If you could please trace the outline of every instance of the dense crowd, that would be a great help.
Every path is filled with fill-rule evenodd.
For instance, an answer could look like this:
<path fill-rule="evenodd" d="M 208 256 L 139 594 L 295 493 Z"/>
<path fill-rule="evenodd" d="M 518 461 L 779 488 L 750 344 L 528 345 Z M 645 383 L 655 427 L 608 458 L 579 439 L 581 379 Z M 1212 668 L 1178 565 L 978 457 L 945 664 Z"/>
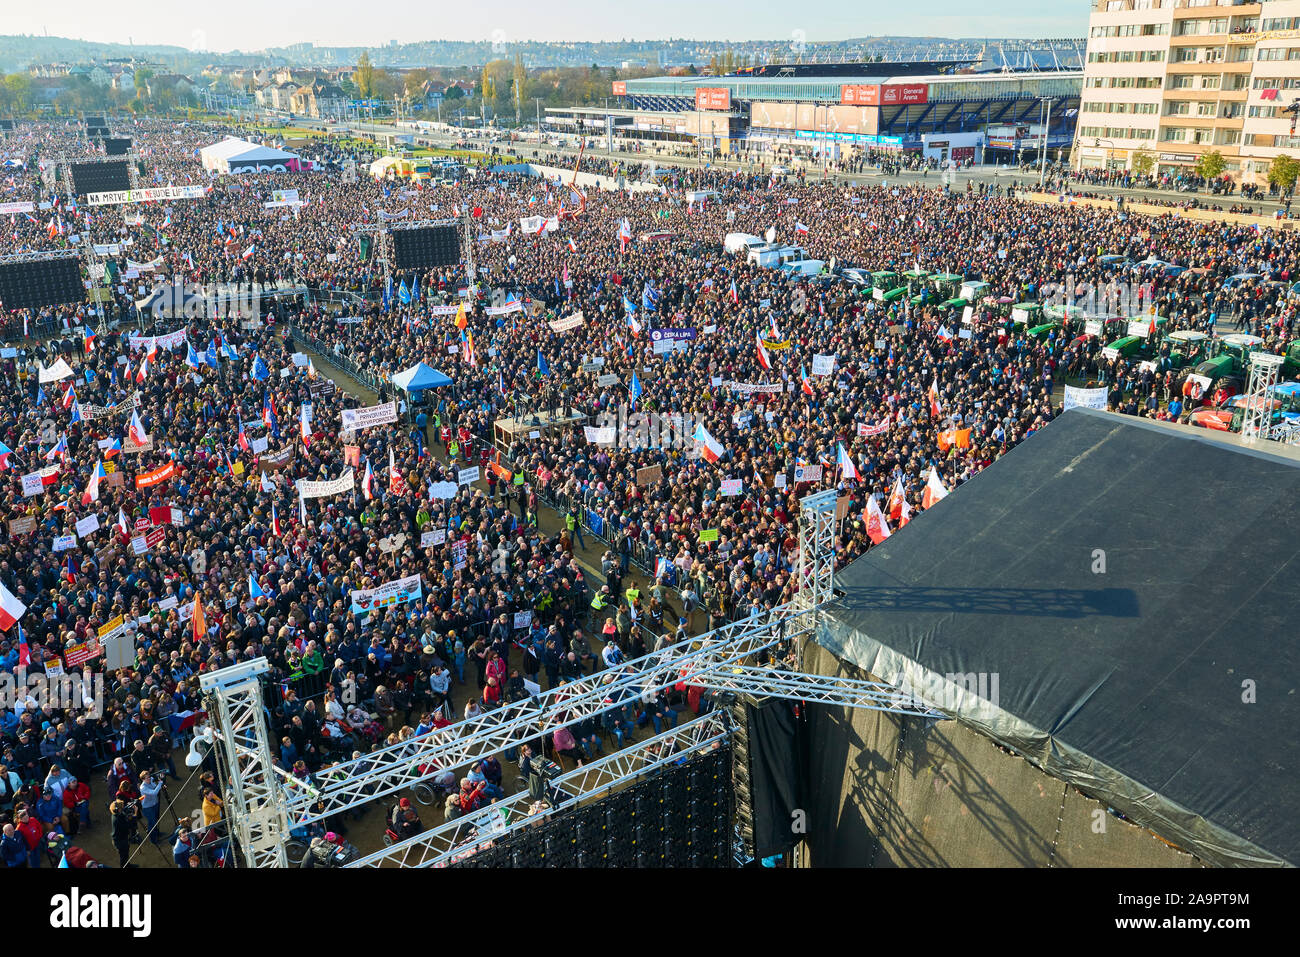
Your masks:
<path fill-rule="evenodd" d="M 841 185 L 711 169 L 676 169 L 652 192 L 607 191 L 474 168 L 453 186 L 339 180 L 343 151 L 316 146 L 317 172 L 210 177 L 195 154 L 223 130 L 141 123 L 133 130 L 143 183 L 210 186 L 203 199 L 109 207 L 74 206 L 41 184 L 39 163 L 76 149 L 75 130 L 27 126 L 6 140 L 6 200 L 43 204 L 0 236 L 0 253 L 118 242 L 102 323 L 87 302 L 5 315 L 10 339 L 45 331 L 1 359 L 6 531 L 0 550 L 0 584 L 27 609 L 0 645 L 0 667 L 41 672 L 120 617 L 134 626 L 136 664 L 109 673 L 102 715 L 21 705 L 5 711 L 0 773 L 5 863 L 35 865 L 93 823 L 87 782 L 108 784 L 113 841 L 126 864 L 137 819 L 151 839 L 170 842 L 177 865 L 209 864 L 222 853 L 223 790 L 210 757 L 202 773 L 203 818 L 171 830 L 161 782 L 201 702 L 199 674 L 263 655 L 271 663 L 276 757 L 289 774 L 319 782 L 333 764 L 432 730 L 681 640 L 697 607 L 716 625 L 791 598 L 800 497 L 837 486 L 850 502 L 836 544 L 845 563 L 881 538 L 866 516 L 871 498 L 894 531 L 922 509 L 930 476 L 952 490 L 1054 419 L 1063 378 L 1107 385 L 1112 409 L 1168 417 L 1173 371 L 1101 356 L 1102 341 L 1062 329 L 1033 339 L 978 302 L 969 323 L 927 301 L 883 303 L 839 276 L 789 277 L 723 251 L 726 233 L 775 234 L 838 266 L 956 273 L 988 282 L 991 299 L 1029 300 L 1062 283 L 1080 298 L 1116 279 L 1143 283 L 1170 329 L 1213 330 L 1228 318 L 1281 352 L 1296 334 L 1289 292 L 1300 250 L 1293 234 L 1022 201 L 1000 187 Z M 385 272 L 375 249 L 363 258 L 352 225 L 470 215 L 477 265 Z M 161 318 L 135 310 L 152 287 L 171 281 L 289 283 L 311 292 L 262 302 L 263 324 L 209 316 Z M 685 691 L 613 701 L 601 719 L 554 731 L 548 750 L 581 761 L 702 703 Z M 723 451 L 717 462 L 691 434 L 665 448 L 589 442 L 584 431 L 622 408 L 700 424 Z M 403 406 L 397 423 L 343 432 L 340 413 L 363 402 L 325 384 L 326 359 Z M 452 818 L 501 796 L 500 758 L 440 780 Z M 448 373 L 454 385 L 410 406 L 390 378 L 420 361 Z M 414 600 L 354 615 L 354 593 L 415 575 L 422 583 Z M 504 447 L 492 445 L 497 419 L 562 409 L 573 424 L 516 431 Z M 1158 259 L 1195 268 L 1117 275 L 1105 255 Z M 648 166 L 583 157 L 582 171 L 647 180 Z M 351 469 L 352 486 L 334 495 L 300 500 L 294 483 L 337 480 Z M 486 478 L 442 498 L 434 488 L 477 464 Z M 585 574 L 574 555 L 593 534 L 609 549 Z M 658 351 L 654 330 L 693 330 L 684 350 Z M 302 206 L 265 208 L 272 189 L 298 188 Z M 564 516 L 559 534 L 542 533 L 538 510 L 550 503 Z M 54 545 L 92 514 L 99 524 L 64 551 Z M 400 804 L 390 822 L 401 837 L 421 826 Z M 521 218 L 556 217 L 557 230 L 525 234 Z M 39 492 L 25 496 L 20 476 L 48 467 Z M 626 576 L 635 561 L 653 581 L 644 595 Z M 580 313 L 583 325 L 557 334 L 549 324 Z M 1223 278 L 1246 271 L 1260 276 L 1223 292 Z M 134 333 L 185 335 L 155 348 Z M 54 381 L 40 374 L 62 358 L 69 373 Z M 464 303 L 464 321 L 429 307 Z M 815 355 L 834 362 L 813 374 Z"/>

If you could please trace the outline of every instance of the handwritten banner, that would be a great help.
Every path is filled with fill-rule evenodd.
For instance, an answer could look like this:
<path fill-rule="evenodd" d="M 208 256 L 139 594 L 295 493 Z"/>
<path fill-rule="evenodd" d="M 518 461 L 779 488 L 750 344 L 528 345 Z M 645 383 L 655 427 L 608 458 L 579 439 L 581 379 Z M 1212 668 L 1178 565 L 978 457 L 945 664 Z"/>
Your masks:
<path fill-rule="evenodd" d="M 384 424 L 395 423 L 397 418 L 395 400 L 381 405 L 359 409 L 340 411 L 342 427 L 345 430 L 357 430 Z"/>

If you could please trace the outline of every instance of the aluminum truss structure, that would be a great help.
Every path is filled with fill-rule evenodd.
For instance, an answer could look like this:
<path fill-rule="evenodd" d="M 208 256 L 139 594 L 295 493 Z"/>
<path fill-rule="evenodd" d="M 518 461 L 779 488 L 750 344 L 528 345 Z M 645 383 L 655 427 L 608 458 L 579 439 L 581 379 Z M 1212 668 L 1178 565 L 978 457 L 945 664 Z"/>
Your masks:
<path fill-rule="evenodd" d="M 1278 384 L 1284 357 L 1274 353 L 1255 351 L 1249 357 L 1249 373 L 1241 432 L 1242 439 L 1254 441 L 1271 438 L 1272 398 L 1273 388 Z"/>
<path fill-rule="evenodd" d="M 0 256 L 0 265 L 5 265 L 24 262 L 47 261 L 61 259 L 72 259 L 79 258 L 79 254 L 76 250 L 68 249 L 47 250 L 17 253 Z"/>
<path fill-rule="evenodd" d="M 272 766 L 257 675 L 268 669 L 264 658 L 215 672 L 201 680 L 221 732 L 223 758 L 236 797 L 227 806 L 239 842 L 253 866 L 285 867 L 284 841 L 289 830 L 392 795 L 480 757 L 507 750 L 607 709 L 612 701 L 630 700 L 684 682 L 725 692 L 849 706 L 938 719 L 944 716 L 896 688 L 873 682 L 805 674 L 775 666 L 775 662 L 798 662 L 801 642 L 815 635 L 820 611 L 833 597 L 836 492 L 828 489 L 802 500 L 798 590 L 795 600 L 627 663 L 622 669 L 587 675 L 538 696 L 328 768 L 328 782 L 317 788 L 306 785 Z M 730 734 L 709 723 L 727 719 L 707 715 L 553 781 L 575 785 L 580 797 L 596 796 L 652 767 L 653 747 L 701 747 L 715 739 L 699 735 Z M 390 860 L 404 866 L 435 866 L 464 851 L 456 821 L 354 862 L 354 866 L 375 866 Z M 354 227 L 355 231 L 385 231 L 384 227 Z"/>
<path fill-rule="evenodd" d="M 237 842 L 250 867 L 287 867 L 285 847 L 288 829 L 277 772 L 274 768 L 264 714 L 261 675 L 269 671 L 269 665 L 263 657 L 253 661 L 224 668 L 199 678 L 209 716 L 214 716 L 232 797 L 227 808 Z"/>
<path fill-rule="evenodd" d="M 775 698 L 867 709 L 942 721 L 947 715 L 918 703 L 914 695 L 884 683 L 834 676 L 821 676 L 792 671 L 749 666 L 740 666 L 711 671 L 694 679 L 694 683 L 712 690 L 751 695 L 756 698 Z"/>
<path fill-rule="evenodd" d="M 707 751 L 731 736 L 727 712 L 716 710 L 550 780 L 547 786 L 566 792 L 574 799 L 558 807 L 550 806 L 538 813 L 529 813 L 534 800 L 527 790 L 494 803 L 487 813 L 480 812 L 444 824 L 350 863 L 349 867 L 378 867 L 388 863 L 409 868 L 441 867 L 471 855 L 483 845 L 543 821 L 558 810 L 580 802 L 604 796 L 620 786 L 633 783 L 652 772 L 691 755 Z M 497 811 L 506 817 L 495 819 Z"/>
<path fill-rule="evenodd" d="M 292 785 L 285 807 L 294 828 L 396 793 L 433 777 L 445 769 L 465 766 L 478 758 L 519 746 L 558 728 L 608 710 L 610 700 L 628 700 L 687 681 L 700 684 L 700 675 L 741 665 L 761 655 L 772 656 L 784 651 L 786 644 L 812 634 L 813 611 L 784 606 L 714 630 L 693 643 L 674 646 L 629 662 L 620 672 L 597 672 L 548 691 L 529 702 L 504 707 L 330 768 L 332 782 L 316 789 Z"/>

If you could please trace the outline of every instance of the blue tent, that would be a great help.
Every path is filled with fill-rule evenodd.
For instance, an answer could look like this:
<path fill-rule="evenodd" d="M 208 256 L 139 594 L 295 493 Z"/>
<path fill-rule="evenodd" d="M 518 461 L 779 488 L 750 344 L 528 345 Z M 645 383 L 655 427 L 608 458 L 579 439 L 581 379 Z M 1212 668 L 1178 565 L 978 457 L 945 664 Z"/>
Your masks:
<path fill-rule="evenodd" d="M 413 394 L 432 388 L 451 385 L 453 380 L 422 362 L 393 376 L 393 384 L 398 388 Z"/>

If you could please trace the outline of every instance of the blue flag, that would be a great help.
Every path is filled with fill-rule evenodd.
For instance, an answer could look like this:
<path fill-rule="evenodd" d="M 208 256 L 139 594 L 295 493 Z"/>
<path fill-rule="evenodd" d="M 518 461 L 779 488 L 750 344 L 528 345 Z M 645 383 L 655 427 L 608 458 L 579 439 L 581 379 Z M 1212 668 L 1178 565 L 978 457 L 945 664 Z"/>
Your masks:
<path fill-rule="evenodd" d="M 538 372 L 540 376 L 547 376 L 549 373 L 549 367 L 540 349 L 539 348 L 537 356 L 537 362 Z"/>
<path fill-rule="evenodd" d="M 411 294 L 403 279 L 399 284 L 398 295 L 399 301 L 404 305 L 409 305 L 411 302 Z"/>
<path fill-rule="evenodd" d="M 36 402 L 38 405 L 43 403 L 47 400 L 43 390 L 43 386 L 38 384 L 38 392 L 36 398 Z"/>
<path fill-rule="evenodd" d="M 260 587 L 252 575 L 251 573 L 248 580 L 249 586 L 250 598 L 257 598 L 265 596 L 265 592 Z"/>
<path fill-rule="evenodd" d="M 218 369 L 218 351 L 214 340 L 211 340 L 205 354 L 205 359 L 208 365 L 214 369 Z"/>
<path fill-rule="evenodd" d="M 630 399 L 631 407 L 635 409 L 636 404 L 641 396 L 643 391 L 635 370 L 634 369 L 632 377 L 630 389 Z"/>
<path fill-rule="evenodd" d="M 384 311 L 388 311 L 390 309 L 392 293 L 391 276 L 386 281 L 382 297 L 382 307 Z"/>
<path fill-rule="evenodd" d="M 186 363 L 193 368 L 197 368 L 202 360 L 198 353 L 194 350 L 193 346 L 187 343 L 187 354 Z"/>
<path fill-rule="evenodd" d="M 253 368 L 253 376 L 255 380 L 262 381 L 268 379 L 270 375 L 269 369 L 259 355 L 255 357 Z"/>
<path fill-rule="evenodd" d="M 420 299 L 420 289 L 418 275 L 413 277 L 412 290 L 412 299 L 418 302 Z"/>

